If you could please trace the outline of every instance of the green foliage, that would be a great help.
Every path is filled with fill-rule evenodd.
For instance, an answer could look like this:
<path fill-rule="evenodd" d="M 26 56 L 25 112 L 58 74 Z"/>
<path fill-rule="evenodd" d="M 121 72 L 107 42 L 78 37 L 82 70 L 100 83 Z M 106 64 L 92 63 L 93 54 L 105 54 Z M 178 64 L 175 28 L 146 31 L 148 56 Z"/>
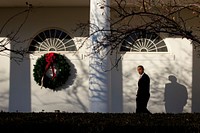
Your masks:
<path fill-rule="evenodd" d="M 41 57 L 37 59 L 36 64 L 34 66 L 33 73 L 34 79 L 38 85 L 39 83 L 40 87 L 42 85 L 41 81 L 44 73 L 43 83 L 43 87 L 51 89 L 54 91 L 57 91 L 61 86 L 65 84 L 68 79 L 70 75 L 70 66 L 66 59 L 66 57 L 60 54 L 54 53 L 55 57 L 54 64 L 55 62 L 56 72 L 56 77 L 53 79 L 45 74 L 44 74 L 47 63 L 45 59 L 46 54 L 41 56 Z"/>
<path fill-rule="evenodd" d="M 35 132 L 39 131 L 43 129 L 55 132 L 70 132 L 93 133 L 99 133 L 112 131 L 110 132 L 114 133 L 125 133 L 129 132 L 146 133 L 164 133 L 162 132 L 177 133 L 179 132 L 184 133 L 200 133 L 200 113 L 193 113 L 171 114 L 146 114 L 124 113 L 45 113 L 40 113 L 0 113 L 0 129 L 7 129 L 8 132 L 12 130 L 16 132 L 16 131 L 25 132 Z"/>

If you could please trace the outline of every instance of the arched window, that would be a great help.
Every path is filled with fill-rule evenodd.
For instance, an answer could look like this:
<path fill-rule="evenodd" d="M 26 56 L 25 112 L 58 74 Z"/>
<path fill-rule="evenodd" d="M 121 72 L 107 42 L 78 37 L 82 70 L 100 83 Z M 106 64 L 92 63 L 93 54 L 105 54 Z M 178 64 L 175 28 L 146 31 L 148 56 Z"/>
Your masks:
<path fill-rule="evenodd" d="M 167 46 L 166 45 L 163 39 L 155 33 L 153 32 L 149 32 L 145 30 L 138 30 L 133 32 L 127 36 L 125 38 L 120 48 L 120 51 L 133 52 L 168 52 Z"/>
<path fill-rule="evenodd" d="M 70 36 L 64 32 L 60 30 L 54 29 L 49 29 L 40 33 L 36 36 L 35 36 L 30 45 L 29 50 L 30 51 L 76 51 L 77 49 L 74 42 Z"/>

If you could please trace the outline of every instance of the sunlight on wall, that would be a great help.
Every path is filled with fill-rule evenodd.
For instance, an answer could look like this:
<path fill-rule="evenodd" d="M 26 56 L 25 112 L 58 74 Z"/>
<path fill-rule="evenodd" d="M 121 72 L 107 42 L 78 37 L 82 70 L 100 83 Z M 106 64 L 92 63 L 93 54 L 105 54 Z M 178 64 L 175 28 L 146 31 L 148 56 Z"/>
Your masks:
<path fill-rule="evenodd" d="M 124 112 L 135 112 L 135 102 L 137 87 L 137 83 L 139 76 L 136 71 L 136 67 L 141 64 L 145 67 L 145 72 L 150 76 L 151 80 L 151 97 L 148 106 L 149 109 L 154 113 L 166 112 L 165 105 L 164 97 L 166 92 L 165 91 L 165 87 L 167 83 L 170 83 L 169 79 L 168 79 L 170 75 L 174 75 L 177 79 L 177 83 L 181 84 L 187 88 L 188 97 L 183 96 L 180 88 L 179 92 L 179 86 L 175 85 L 175 87 L 173 86 L 171 93 L 166 95 L 172 98 L 177 105 L 173 105 L 173 103 L 171 103 L 172 108 L 174 108 L 174 112 L 178 112 L 180 103 L 177 103 L 178 99 L 181 97 L 187 101 L 187 103 L 184 107 L 183 112 L 191 112 L 191 108 L 192 78 L 192 46 L 189 41 L 185 39 L 173 38 L 166 38 L 165 41 L 167 45 L 172 50 L 168 54 L 156 53 L 152 53 L 130 54 L 124 55 L 122 64 L 123 66 L 123 84 Z M 176 97 L 175 99 L 174 94 Z"/>
<path fill-rule="evenodd" d="M 0 60 L 1 64 L 0 71 L 1 76 L 0 79 L 0 110 L 3 111 L 8 111 L 8 107 L 9 95 L 9 77 L 10 79 L 9 75 L 10 67 L 9 63 L 10 65 L 10 60 L 9 55 L 10 57 L 10 53 L 9 51 L 5 51 L 0 53 Z M 2 37 L 0 39 L 1 45 L 4 44 L 9 43 L 5 46 L 8 48 L 10 48 L 10 43 L 7 42 L 10 41 L 6 38 Z"/>

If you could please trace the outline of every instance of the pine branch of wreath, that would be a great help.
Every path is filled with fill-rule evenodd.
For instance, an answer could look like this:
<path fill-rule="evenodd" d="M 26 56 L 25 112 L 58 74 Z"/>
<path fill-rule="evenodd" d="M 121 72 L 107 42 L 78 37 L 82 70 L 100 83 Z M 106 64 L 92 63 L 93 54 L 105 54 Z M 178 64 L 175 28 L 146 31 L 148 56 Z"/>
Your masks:
<path fill-rule="evenodd" d="M 36 60 L 36 64 L 34 66 L 33 72 L 34 80 L 35 80 L 37 84 L 41 86 L 41 88 L 43 87 L 48 88 L 54 91 L 58 91 L 58 88 L 66 83 L 66 82 L 71 74 L 70 75 L 71 67 L 68 61 L 67 61 L 65 56 L 58 53 L 48 53 L 41 56 L 41 57 Z M 49 76 L 47 73 L 47 69 L 48 70 L 51 69 L 53 73 L 53 76 Z M 48 62 L 47 58 L 49 57 L 50 62 Z M 55 74 L 54 69 L 56 69 L 56 73 Z M 52 57 L 52 58 L 49 56 L 50 54 Z"/>

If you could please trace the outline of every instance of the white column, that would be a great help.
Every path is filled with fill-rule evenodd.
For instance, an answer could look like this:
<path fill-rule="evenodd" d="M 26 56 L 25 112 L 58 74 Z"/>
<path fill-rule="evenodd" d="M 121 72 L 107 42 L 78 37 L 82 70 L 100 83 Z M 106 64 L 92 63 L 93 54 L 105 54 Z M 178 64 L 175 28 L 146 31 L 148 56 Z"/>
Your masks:
<path fill-rule="evenodd" d="M 105 113 L 109 112 L 110 103 L 109 105 L 110 100 L 109 95 L 110 95 L 109 91 L 110 87 L 110 80 L 111 82 L 110 76 L 110 72 L 105 70 L 107 70 L 111 67 L 110 66 L 109 56 L 104 57 L 109 48 L 104 48 L 100 53 L 94 51 L 94 48 L 98 45 L 97 41 L 103 42 L 103 40 L 106 45 L 107 41 L 102 39 L 106 36 L 104 35 L 110 33 L 106 31 L 100 32 L 93 34 L 95 31 L 104 30 L 109 30 L 110 28 L 110 21 L 109 23 L 110 15 L 110 11 L 108 7 L 107 7 L 103 5 L 108 5 L 110 4 L 110 0 L 90 0 L 90 24 L 91 22 L 90 31 L 91 39 L 90 54 L 89 69 L 90 67 L 89 76 L 89 97 L 90 103 L 89 108 L 89 112 L 98 112 Z M 103 61 L 102 58 L 104 56 Z"/>
<path fill-rule="evenodd" d="M 26 57 L 22 57 L 19 55 L 12 53 L 10 53 L 11 58 L 15 58 L 20 57 L 18 58 L 23 58 L 23 61 L 18 63 L 21 63 L 19 64 L 15 62 L 17 61 L 11 60 L 10 61 L 10 80 L 9 101 L 9 112 L 17 112 L 15 111 L 22 112 L 31 112 L 31 78 L 29 78 L 33 75 L 30 75 L 30 59 Z M 11 49 L 15 49 L 12 46 L 16 46 L 14 42 L 11 41 L 11 45 Z"/>

